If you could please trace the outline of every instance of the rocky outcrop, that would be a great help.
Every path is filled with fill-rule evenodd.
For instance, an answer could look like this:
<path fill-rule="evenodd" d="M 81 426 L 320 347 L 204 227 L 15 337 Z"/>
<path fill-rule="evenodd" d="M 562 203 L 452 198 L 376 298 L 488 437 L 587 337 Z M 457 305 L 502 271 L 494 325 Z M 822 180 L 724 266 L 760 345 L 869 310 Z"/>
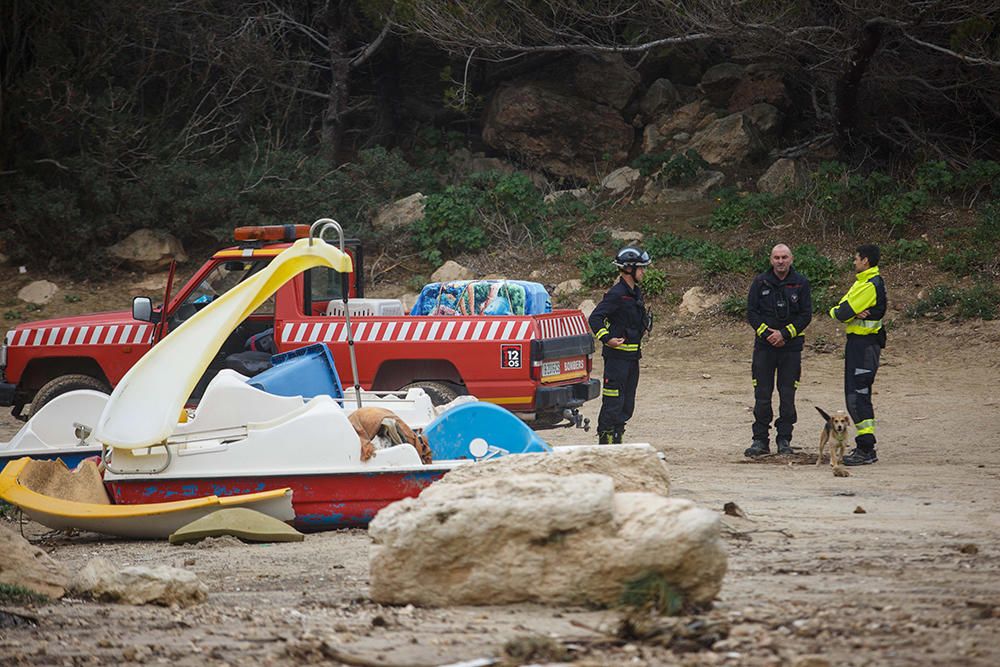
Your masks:
<path fill-rule="evenodd" d="M 669 204 L 703 199 L 713 191 L 721 187 L 725 181 L 725 175 L 721 172 L 708 170 L 699 173 L 693 181 L 685 185 L 669 186 L 658 180 L 652 179 L 647 182 L 643 194 L 639 199 L 639 203 L 650 203 Z"/>
<path fill-rule="evenodd" d="M 737 165 L 752 159 L 763 153 L 765 149 L 757 129 L 741 112 L 715 120 L 692 137 L 689 147 L 697 151 L 706 162 L 713 165 Z"/>
<path fill-rule="evenodd" d="M 571 78 L 573 90 L 582 97 L 620 111 L 624 109 L 635 93 L 641 80 L 641 76 L 635 69 L 628 65 L 620 54 L 588 55 L 575 58 L 572 62 L 572 74 Z M 560 79 L 557 67 L 554 73 L 555 81 Z"/>
<path fill-rule="evenodd" d="M 179 240 L 168 233 L 149 229 L 140 229 L 108 249 L 110 255 L 122 261 L 124 265 L 146 272 L 154 272 L 167 268 L 170 264 L 171 260 L 175 259 L 179 262 L 186 262 L 188 258 Z"/>
<path fill-rule="evenodd" d="M 732 112 L 742 111 L 756 104 L 765 103 L 781 109 L 785 109 L 790 105 L 785 85 L 781 78 L 773 76 L 764 76 L 763 78 L 747 77 L 740 81 L 732 92 L 728 102 L 728 109 Z"/>
<path fill-rule="evenodd" d="M 503 86 L 494 94 L 487 109 L 483 132 L 484 141 L 495 149 L 516 155 L 554 175 L 592 181 L 596 172 L 595 165 L 608 160 L 613 164 L 624 162 L 633 140 L 633 131 L 615 108 L 576 96 L 545 82 L 521 81 Z"/>
<path fill-rule="evenodd" d="M 809 173 L 804 164 L 797 160 L 785 158 L 781 158 L 773 163 L 763 175 L 757 180 L 757 187 L 759 191 L 779 195 L 791 190 L 799 189 L 805 186 L 808 181 Z"/>
<path fill-rule="evenodd" d="M 780 134 L 783 120 L 783 115 L 781 111 L 773 105 L 766 103 L 759 103 L 751 106 L 743 112 L 744 116 L 750 120 L 765 138 L 774 138 Z"/>
<path fill-rule="evenodd" d="M 612 194 L 619 194 L 628 190 L 634 186 L 639 179 L 641 175 L 638 170 L 628 166 L 623 166 L 611 172 L 601 180 L 601 187 L 607 190 L 610 190 Z"/>
<path fill-rule="evenodd" d="M 583 288 L 583 282 L 579 279 L 569 279 L 560 283 L 553 289 L 553 295 L 558 297 L 571 295 L 580 292 Z"/>
<path fill-rule="evenodd" d="M 726 107 L 733 93 L 744 77 L 744 66 L 732 63 L 722 63 L 709 68 L 703 75 L 699 87 L 711 104 L 718 107 Z"/>
<path fill-rule="evenodd" d="M 682 106 L 671 112 L 663 115 L 645 127 L 643 137 L 643 152 L 648 153 L 656 152 L 675 143 L 687 141 L 693 133 L 711 123 L 714 118 L 709 103 L 702 99 Z M 682 138 L 676 138 L 678 135 L 688 135 Z"/>
<path fill-rule="evenodd" d="M 0 584 L 18 586 L 36 593 L 55 599 L 63 596 L 68 582 L 67 572 L 63 566 L 52 558 L 43 550 L 33 545 L 14 531 L 0 524 Z"/>
<path fill-rule="evenodd" d="M 380 230 L 393 230 L 407 227 L 413 223 L 422 219 L 424 215 L 424 209 L 427 197 L 418 192 L 387 205 L 380 210 L 372 221 L 373 228 Z"/>
<path fill-rule="evenodd" d="M 452 260 L 448 260 L 433 273 L 431 277 L 432 282 L 445 282 L 457 280 L 473 280 L 477 275 L 471 270 Z"/>
<path fill-rule="evenodd" d="M 564 476 L 529 474 L 511 477 L 493 476 L 465 483 L 442 483 L 426 488 L 419 497 L 396 502 L 378 513 L 368 529 L 373 541 L 370 560 L 371 596 L 378 603 L 429 605 L 535 603 L 554 605 L 615 605 L 632 582 L 654 576 L 678 594 L 687 606 L 710 604 L 720 589 L 727 561 L 720 537 L 720 515 L 683 500 L 652 493 L 616 493 L 610 476 L 590 474 Z"/>
<path fill-rule="evenodd" d="M 654 81 L 645 92 L 639 104 L 639 109 L 644 118 L 652 120 L 663 114 L 671 111 L 677 107 L 680 101 L 680 96 L 675 86 L 667 79 L 660 78 Z"/>

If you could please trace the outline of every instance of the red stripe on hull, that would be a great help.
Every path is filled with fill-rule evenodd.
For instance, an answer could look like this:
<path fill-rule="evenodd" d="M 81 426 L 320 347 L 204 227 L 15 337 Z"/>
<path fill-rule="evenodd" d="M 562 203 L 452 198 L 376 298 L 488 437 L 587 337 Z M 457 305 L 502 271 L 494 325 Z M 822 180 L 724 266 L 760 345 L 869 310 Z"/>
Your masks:
<path fill-rule="evenodd" d="M 293 490 L 294 525 L 301 530 L 310 531 L 366 526 L 380 509 L 398 500 L 418 495 L 420 491 L 445 474 L 446 470 L 422 471 L 324 474 L 186 479 L 159 479 L 113 480 L 105 483 L 115 504 L 134 504 L 163 502 L 214 495 L 229 496 L 288 487 Z"/>

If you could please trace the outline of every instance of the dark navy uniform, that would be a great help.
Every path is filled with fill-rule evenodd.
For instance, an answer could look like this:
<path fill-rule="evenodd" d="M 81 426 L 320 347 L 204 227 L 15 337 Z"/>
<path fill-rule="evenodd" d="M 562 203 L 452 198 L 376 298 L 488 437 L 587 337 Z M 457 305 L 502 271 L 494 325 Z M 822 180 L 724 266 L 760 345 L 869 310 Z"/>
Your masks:
<path fill-rule="evenodd" d="M 603 442 L 606 435 L 610 435 L 610 442 L 621 442 L 626 423 L 633 414 L 639 375 L 639 360 L 641 356 L 641 338 L 648 329 L 649 322 L 639 285 L 632 288 L 621 278 L 604 296 L 589 318 L 589 324 L 596 338 L 603 344 L 604 370 L 602 393 L 602 406 L 598 420 L 598 432 Z M 624 338 L 624 343 L 615 348 L 603 343 L 612 338 Z"/>
<path fill-rule="evenodd" d="M 784 279 L 779 279 L 772 269 L 758 275 L 751 284 L 747 304 L 747 320 L 756 333 L 752 365 L 752 374 L 755 402 L 754 409 L 753 440 L 767 445 L 769 441 L 769 429 L 773 416 L 772 397 L 776 375 L 779 398 L 779 416 L 775 424 L 776 440 L 790 442 L 797 417 L 794 400 L 801 373 L 801 353 L 804 342 L 803 332 L 812 320 L 811 290 L 808 280 L 791 267 Z M 785 342 L 780 348 L 768 343 L 769 328 L 780 331 Z"/>

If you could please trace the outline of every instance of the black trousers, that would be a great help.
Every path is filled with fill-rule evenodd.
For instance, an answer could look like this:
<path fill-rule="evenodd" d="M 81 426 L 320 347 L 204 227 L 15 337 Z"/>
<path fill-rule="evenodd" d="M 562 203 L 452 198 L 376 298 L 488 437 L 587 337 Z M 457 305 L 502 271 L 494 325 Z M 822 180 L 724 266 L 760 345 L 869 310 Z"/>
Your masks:
<path fill-rule="evenodd" d="M 752 429 L 753 439 L 769 442 L 769 430 L 773 416 L 772 397 L 776 376 L 779 398 L 779 416 L 774 424 L 778 438 L 791 440 L 793 428 L 797 418 L 794 400 L 801 373 L 801 347 L 796 348 L 765 346 L 755 344 L 752 361 L 752 374 L 755 401 L 753 414 L 755 419 Z"/>
<path fill-rule="evenodd" d="M 881 347 L 876 335 L 855 335 L 847 335 L 845 351 L 845 369 L 844 382 L 846 405 L 848 412 L 855 423 L 857 434 L 855 440 L 857 447 L 865 451 L 872 451 L 876 445 L 874 412 L 871 398 L 873 384 L 879 367 Z"/>
<path fill-rule="evenodd" d="M 605 357 L 602 393 L 602 406 L 599 414 L 597 428 L 599 433 L 606 432 L 623 433 L 626 423 L 631 417 L 634 411 L 636 394 L 639 377 L 639 360 L 610 357 Z"/>

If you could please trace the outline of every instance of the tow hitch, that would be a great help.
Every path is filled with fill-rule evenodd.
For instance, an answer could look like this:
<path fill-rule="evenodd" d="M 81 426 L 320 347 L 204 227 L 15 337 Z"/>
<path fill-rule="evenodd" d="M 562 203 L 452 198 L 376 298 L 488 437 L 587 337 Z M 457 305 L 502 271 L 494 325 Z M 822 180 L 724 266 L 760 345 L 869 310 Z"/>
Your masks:
<path fill-rule="evenodd" d="M 570 422 L 565 427 L 571 427 L 582 428 L 585 432 L 590 430 L 590 419 L 582 416 L 577 408 L 567 408 L 563 410 L 563 417 Z"/>

